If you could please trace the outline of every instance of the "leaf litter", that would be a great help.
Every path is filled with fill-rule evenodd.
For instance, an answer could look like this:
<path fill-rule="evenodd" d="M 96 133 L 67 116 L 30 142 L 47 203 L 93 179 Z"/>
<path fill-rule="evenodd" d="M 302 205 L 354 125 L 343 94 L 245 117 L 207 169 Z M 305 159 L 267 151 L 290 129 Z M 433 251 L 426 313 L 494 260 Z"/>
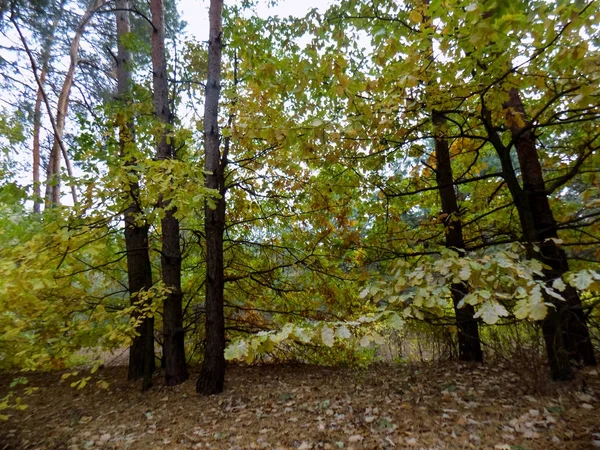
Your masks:
<path fill-rule="evenodd" d="M 225 392 L 219 396 L 204 397 L 196 396 L 194 376 L 181 386 L 161 387 L 161 377 L 155 377 L 155 387 L 147 393 L 139 393 L 139 385 L 126 382 L 126 367 L 106 367 L 96 375 L 110 384 L 107 390 L 89 387 L 77 391 L 61 380 L 61 373 L 32 374 L 28 383 L 41 388 L 25 399 L 28 409 L 13 412 L 8 421 L 0 423 L 0 450 L 55 449 L 77 450 L 88 449 L 326 449 L 502 449 L 511 450 L 588 449 L 600 447 L 600 378 L 595 370 L 582 371 L 574 382 L 560 384 L 542 379 L 544 390 L 533 391 L 521 377 L 505 366 L 438 363 L 407 366 L 379 366 L 363 370 L 297 365 L 229 367 Z M 0 376 L 2 389 L 11 382 L 7 374 Z"/>

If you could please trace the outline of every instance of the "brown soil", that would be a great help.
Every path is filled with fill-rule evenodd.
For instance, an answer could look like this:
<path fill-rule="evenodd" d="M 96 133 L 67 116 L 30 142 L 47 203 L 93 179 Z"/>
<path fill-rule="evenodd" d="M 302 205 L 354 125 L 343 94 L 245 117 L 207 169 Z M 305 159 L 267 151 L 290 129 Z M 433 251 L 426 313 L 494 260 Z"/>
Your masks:
<path fill-rule="evenodd" d="M 60 372 L 30 375 L 28 386 L 38 386 L 40 390 L 22 399 L 29 407 L 23 411 L 10 411 L 10 420 L 0 423 L 0 449 L 141 449 L 306 449 L 486 449 L 501 450 L 592 449 L 600 446 L 600 378 L 596 369 L 580 372 L 577 381 L 566 384 L 556 384 L 543 379 L 542 385 L 533 386 L 532 381 L 502 366 L 475 366 L 453 363 L 405 367 L 377 367 L 362 371 L 297 365 L 250 367 L 231 367 L 228 372 L 225 394 L 206 398 L 195 395 L 195 373 L 186 384 L 172 388 L 161 386 L 161 377 L 154 379 L 157 386 L 147 393 L 140 393 L 138 385 L 126 382 L 126 368 L 112 367 L 101 369 L 84 389 L 70 388 L 71 379 L 62 382 Z M 0 375 L 0 399 L 5 395 L 5 388 L 14 376 Z M 93 386 L 97 380 L 107 380 L 111 385 L 105 390 Z"/>

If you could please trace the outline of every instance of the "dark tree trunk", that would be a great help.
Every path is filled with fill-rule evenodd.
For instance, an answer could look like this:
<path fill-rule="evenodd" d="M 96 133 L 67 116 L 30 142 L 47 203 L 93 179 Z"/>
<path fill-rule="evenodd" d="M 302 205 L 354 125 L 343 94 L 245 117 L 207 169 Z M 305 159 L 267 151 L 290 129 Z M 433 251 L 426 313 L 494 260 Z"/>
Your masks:
<path fill-rule="evenodd" d="M 446 120 L 442 113 L 433 110 L 432 115 L 435 137 L 435 152 L 437 164 L 436 169 L 436 179 L 442 206 L 442 212 L 447 215 L 444 220 L 445 232 L 445 246 L 460 251 L 464 249 L 464 242 L 462 230 L 462 223 L 455 190 L 448 142 L 443 129 L 446 124 Z M 459 360 L 483 362 L 483 357 L 479 335 L 477 322 L 474 318 L 474 306 L 466 304 L 461 308 L 457 306 L 469 291 L 465 282 L 451 285 L 452 296 L 456 319 L 459 350 Z"/>
<path fill-rule="evenodd" d="M 498 154 L 502 167 L 503 177 L 510 192 L 517 210 L 523 235 L 522 239 L 527 249 L 527 258 L 539 258 L 533 246 L 536 241 L 536 229 L 532 209 L 530 193 L 522 188 L 519 182 L 511 160 L 510 148 L 505 146 L 493 125 L 491 117 L 491 112 L 482 105 L 482 118 L 490 141 Z M 572 378 L 572 370 L 564 339 L 561 321 L 560 303 L 551 297 L 544 300 L 555 306 L 548 309 L 548 313 L 542 324 L 542 328 L 547 352 L 547 356 L 552 378 L 558 380 L 566 380 Z"/>
<path fill-rule="evenodd" d="M 225 201 L 224 172 L 227 161 L 227 149 L 221 158 L 218 118 L 221 72 L 222 38 L 222 16 L 223 0 L 211 0 L 209 15 L 210 27 L 208 61 L 208 75 L 206 87 L 204 122 L 205 157 L 205 170 L 210 173 L 206 176 L 206 186 L 221 193 L 221 198 L 216 201 L 216 209 L 211 209 L 205 202 L 205 228 L 207 252 L 206 257 L 206 348 L 201 372 L 196 385 L 197 392 L 204 395 L 216 394 L 222 392 L 224 387 L 225 367 L 224 351 L 225 345 L 224 310 L 223 237 L 225 225 Z"/>
<path fill-rule="evenodd" d="M 524 106 L 517 89 L 513 88 L 509 91 L 510 96 L 509 100 L 505 105 L 508 111 L 508 121 L 514 145 L 516 149 L 522 176 L 524 194 L 528 196 L 535 232 L 535 240 L 540 248 L 537 257 L 550 268 L 544 270 L 545 280 L 550 283 L 555 279 L 559 278 L 569 270 L 568 261 L 564 250 L 558 246 L 554 240 L 558 238 L 557 227 L 549 202 L 542 171 L 536 147 L 536 137 L 526 117 Z M 593 345 L 591 341 L 580 297 L 574 288 L 568 287 L 563 294 L 567 303 L 554 302 L 561 313 L 562 327 L 566 344 L 570 357 L 588 365 L 596 365 Z"/>
<path fill-rule="evenodd" d="M 133 182 L 129 186 L 130 205 L 125 212 L 124 216 L 125 228 L 124 233 L 127 257 L 128 281 L 131 303 L 136 304 L 138 292 L 149 290 L 152 286 L 152 270 L 149 256 L 148 233 L 148 227 L 145 223 L 141 225 L 135 222 L 141 211 L 138 205 L 139 187 L 138 182 Z M 133 380 L 143 378 L 143 390 L 149 389 L 152 384 L 152 374 L 155 369 L 154 340 L 154 319 L 150 317 L 144 319 L 136 331 L 140 334 L 134 338 L 130 348 L 128 374 L 128 379 Z M 131 54 L 122 43 L 123 37 L 130 32 L 129 7 L 129 0 L 116 0 L 116 18 L 118 47 L 117 64 L 117 92 L 119 100 L 126 106 L 130 102 L 129 95 L 131 76 L 130 66 L 131 62 Z M 128 154 L 128 147 L 132 145 L 134 140 L 134 126 L 132 118 L 128 117 L 119 126 L 119 139 L 121 156 L 126 159 L 127 165 L 134 166 L 135 162 Z"/>
<path fill-rule="evenodd" d="M 161 199 L 158 206 L 165 209 L 165 214 L 161 221 L 162 234 L 161 265 L 163 282 L 169 290 L 164 302 L 163 313 L 163 332 L 164 336 L 163 351 L 166 366 L 165 375 L 166 384 L 170 386 L 179 384 L 185 381 L 188 377 L 185 355 L 181 282 L 181 252 L 179 240 L 179 221 L 174 215 L 174 208 L 167 209 L 169 204 Z M 172 123 L 172 114 L 169 105 L 166 56 L 165 49 L 164 6 L 162 0 L 150 0 L 153 27 L 152 40 L 152 56 L 154 99 L 154 109 L 155 115 L 165 127 L 158 144 L 157 153 L 157 159 L 162 160 L 174 158 L 175 154 L 173 140 L 168 138 Z"/>

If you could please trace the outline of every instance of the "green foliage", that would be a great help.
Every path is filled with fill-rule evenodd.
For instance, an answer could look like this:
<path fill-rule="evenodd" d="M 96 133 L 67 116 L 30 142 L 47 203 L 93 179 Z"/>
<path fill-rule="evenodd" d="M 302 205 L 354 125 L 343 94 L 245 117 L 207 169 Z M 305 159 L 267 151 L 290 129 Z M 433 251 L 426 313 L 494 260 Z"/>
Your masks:
<path fill-rule="evenodd" d="M 384 330 L 402 328 L 404 320 L 453 323 L 451 285 L 464 282 L 470 290 L 460 305 L 473 305 L 481 322 L 495 324 L 507 319 L 539 321 L 549 312 L 548 295 L 560 302 L 566 285 L 574 286 L 591 305 L 600 288 L 598 235 L 600 203 L 598 136 L 599 130 L 598 5 L 561 2 L 342 1 L 321 14 L 315 9 L 302 18 L 256 17 L 249 4 L 225 10 L 223 38 L 225 54 L 220 119 L 223 146 L 229 149 L 226 174 L 225 305 L 228 338 L 227 359 L 252 362 L 258 359 L 370 362 Z M 205 254 L 203 207 L 213 206 L 218 194 L 205 188 L 202 156 L 202 110 L 207 52 L 204 42 L 177 44 L 183 57 L 172 63 L 178 78 L 173 87 L 183 118 L 167 129 L 177 149 L 177 159 L 154 161 L 156 141 L 165 128 L 154 119 L 145 41 L 135 29 L 148 26 L 136 16 L 133 33 L 123 39 L 128 48 L 138 54 L 129 99 L 105 101 L 91 113 L 79 114 L 69 151 L 80 173 L 72 182 L 82 194 L 80 204 L 49 210 L 35 218 L 24 204 L 24 190 L 9 181 L 17 171 L 11 149 L 29 139 L 27 123 L 21 115 L 0 114 L 0 143 L 4 156 L 0 171 L 0 368 L 62 368 L 73 364 L 73 354 L 84 348 L 115 348 L 128 345 L 141 318 L 154 315 L 160 327 L 160 300 L 166 293 L 159 280 L 130 304 L 127 297 L 121 217 L 133 201 L 139 206 L 138 224 L 149 226 L 152 268 L 159 268 L 161 197 L 181 222 L 182 276 L 188 347 L 203 346 Z M 542 280 L 543 265 L 523 257 L 520 226 L 502 166 L 492 144 L 493 130 L 509 149 L 512 166 L 518 166 L 508 126 L 524 118 L 504 107 L 509 89 L 518 87 L 539 143 L 539 155 L 564 248 L 574 257 L 573 272 L 546 285 Z M 447 122 L 442 130 L 449 144 L 460 209 L 456 217 L 441 215 L 432 146 L 431 110 L 444 111 Z M 444 250 L 444 230 L 460 218 L 468 253 Z M 131 122 L 135 126 L 122 148 L 117 131 Z M 170 13 L 173 33 L 180 29 L 176 15 Z M 86 376 L 72 383 L 80 389 L 87 384 Z M 486 110 L 493 126 L 486 128 Z"/>
<path fill-rule="evenodd" d="M 251 364 L 259 355 L 268 354 L 275 354 L 283 348 L 295 344 L 327 347 L 331 349 L 335 346 L 343 349 L 359 347 L 366 348 L 372 343 L 383 344 L 383 339 L 377 331 L 377 326 L 391 326 L 398 330 L 402 325 L 402 321 L 395 312 L 387 311 L 360 317 L 353 321 L 341 322 L 288 323 L 281 330 L 258 333 L 247 339 L 240 339 L 229 345 L 225 351 L 225 357 L 229 360 L 239 360 Z"/>

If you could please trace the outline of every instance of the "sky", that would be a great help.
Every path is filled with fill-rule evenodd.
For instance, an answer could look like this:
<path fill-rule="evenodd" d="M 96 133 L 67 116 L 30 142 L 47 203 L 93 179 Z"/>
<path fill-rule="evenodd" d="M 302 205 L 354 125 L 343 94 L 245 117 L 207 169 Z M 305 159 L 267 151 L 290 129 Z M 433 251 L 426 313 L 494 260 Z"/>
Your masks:
<path fill-rule="evenodd" d="M 181 16 L 188 24 L 187 30 L 189 34 L 198 39 L 204 41 L 208 40 L 208 10 L 209 0 L 178 0 L 178 9 Z M 279 0 L 276 6 L 268 7 L 268 0 L 261 0 L 257 9 L 260 15 L 265 17 L 279 15 L 277 16 L 286 17 L 292 15 L 297 17 L 305 15 L 310 9 L 315 8 L 323 9 L 329 6 L 333 0 Z M 230 3 L 230 0 L 225 0 L 225 4 Z"/>

